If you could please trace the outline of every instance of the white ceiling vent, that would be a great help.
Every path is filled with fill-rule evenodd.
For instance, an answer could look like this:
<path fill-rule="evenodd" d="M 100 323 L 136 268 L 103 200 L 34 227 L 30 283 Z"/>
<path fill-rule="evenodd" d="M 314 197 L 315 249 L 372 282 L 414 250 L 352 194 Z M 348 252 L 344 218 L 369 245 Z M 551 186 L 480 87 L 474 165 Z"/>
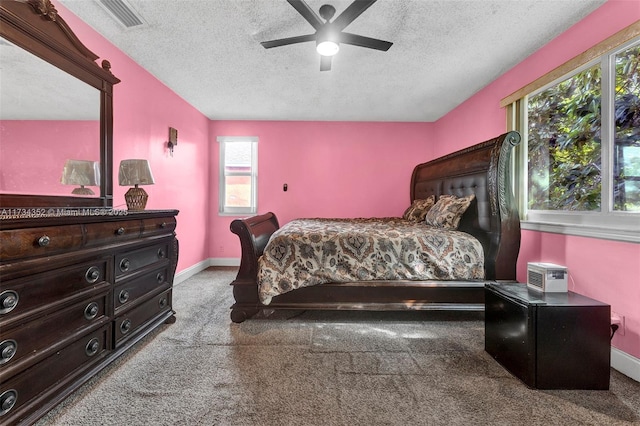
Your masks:
<path fill-rule="evenodd" d="M 99 4 L 106 10 L 119 22 L 127 28 L 137 27 L 146 24 L 143 20 L 125 0 L 99 0 Z"/>

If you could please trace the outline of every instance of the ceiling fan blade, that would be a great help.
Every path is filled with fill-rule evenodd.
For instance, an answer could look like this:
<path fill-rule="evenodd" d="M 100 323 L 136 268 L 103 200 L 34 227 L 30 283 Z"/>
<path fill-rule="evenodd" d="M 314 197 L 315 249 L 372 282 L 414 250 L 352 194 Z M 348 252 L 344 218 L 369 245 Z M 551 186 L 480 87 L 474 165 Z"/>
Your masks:
<path fill-rule="evenodd" d="M 298 36 L 281 39 L 273 40 L 269 41 L 261 42 L 261 45 L 267 49 L 275 47 L 305 42 L 312 41 L 316 40 L 316 34 L 310 34 L 308 35 Z"/>
<path fill-rule="evenodd" d="M 338 17 L 331 22 L 332 28 L 336 31 L 341 31 L 345 28 L 373 4 L 377 1 L 375 0 L 355 0 L 352 4 L 347 7 Z"/>
<path fill-rule="evenodd" d="M 341 43 L 353 45 L 368 48 L 384 51 L 387 51 L 394 43 L 386 41 L 358 35 L 349 33 L 342 32 L 340 35 L 340 41 Z"/>
<path fill-rule="evenodd" d="M 331 69 L 332 56 L 322 56 L 321 54 L 321 58 L 320 71 L 330 71 Z"/>
<path fill-rule="evenodd" d="M 302 0 L 287 0 L 289 4 L 295 8 L 316 30 L 320 29 L 324 24 L 324 23 L 316 13 Z"/>

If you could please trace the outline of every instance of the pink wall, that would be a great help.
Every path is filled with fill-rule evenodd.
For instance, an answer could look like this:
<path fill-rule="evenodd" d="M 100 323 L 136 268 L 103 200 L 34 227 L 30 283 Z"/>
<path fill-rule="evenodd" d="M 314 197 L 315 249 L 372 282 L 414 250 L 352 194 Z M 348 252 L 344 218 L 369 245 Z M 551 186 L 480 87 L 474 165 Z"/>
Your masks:
<path fill-rule="evenodd" d="M 116 177 L 119 163 L 122 159 L 137 158 L 148 159 L 155 179 L 155 185 L 144 187 L 149 195 L 147 209 L 179 209 L 177 232 L 180 243 L 178 272 L 208 258 L 208 239 L 207 226 L 210 214 L 209 207 L 209 120 L 199 112 L 60 4 L 55 2 L 56 9 L 87 47 L 100 56 L 98 63 L 103 59 L 108 59 L 112 65 L 111 71 L 121 80 L 114 88 L 114 172 Z M 114 208 L 126 208 L 124 194 L 128 188 L 118 186 L 117 178 L 114 183 Z M 166 147 L 169 126 L 178 129 L 178 144 L 172 158 Z"/>
<path fill-rule="evenodd" d="M 343 123 L 210 121 L 59 4 L 55 7 L 91 50 L 111 61 L 113 73 L 123 81 L 114 88 L 114 163 L 126 158 L 148 158 L 157 182 L 146 188 L 150 195 L 149 208 L 180 208 L 177 231 L 181 242 L 179 271 L 210 258 L 239 257 L 239 243 L 228 227 L 233 218 L 217 215 L 218 157 L 217 136 L 251 135 L 259 137 L 259 212 L 276 211 L 282 223 L 301 216 L 376 216 L 399 215 L 407 205 L 410 171 L 415 164 L 492 137 L 505 130 L 505 113 L 499 106 L 499 100 L 543 74 L 640 18 L 638 2 L 612 0 L 435 123 Z M 626 317 L 626 335 L 614 337 L 613 345 L 640 358 L 640 303 L 637 260 L 640 256 L 639 245 L 529 231 L 524 231 L 518 270 L 518 278 L 524 281 L 526 262 L 544 260 L 568 265 L 574 283 L 573 290 L 612 304 L 612 309 Z M 169 126 L 179 129 L 179 143 L 173 158 L 169 156 L 165 146 Z M 127 190 L 116 185 L 114 206 L 124 206 L 123 194 Z M 289 192 L 282 192 L 282 183 L 289 184 Z M 461 133 L 461 127 L 473 130 Z"/>
<path fill-rule="evenodd" d="M 431 142 L 431 123 L 299 122 L 232 121 L 213 121 L 210 127 L 212 178 L 211 198 L 217 203 L 219 151 L 216 140 L 217 136 L 258 136 L 258 213 L 275 212 L 281 224 L 298 217 L 323 217 L 400 216 L 409 204 L 409 184 L 413 167 L 418 163 L 433 157 Z M 235 217 L 220 216 L 213 210 L 210 223 L 212 240 L 210 254 L 212 258 L 240 257 L 240 246 L 237 237 L 229 231 L 229 224 Z M 287 193 L 282 188 L 284 183 L 289 184 Z"/>
<path fill-rule="evenodd" d="M 590 15 L 502 76 L 434 124 L 435 155 L 441 155 L 506 131 L 506 112 L 499 107 L 500 100 L 551 70 L 640 19 L 640 4 L 636 1 L 618 1 L 610 0 Z M 526 281 L 526 263 L 530 261 L 546 261 L 566 265 L 570 272 L 572 290 L 610 304 L 613 311 L 625 316 L 626 326 L 625 336 L 615 335 L 612 345 L 636 357 L 640 356 L 640 245 L 620 242 L 531 231 L 522 231 L 522 246 L 518 263 L 518 280 Z M 474 130 L 471 132 L 459 132 L 464 127 Z"/>
<path fill-rule="evenodd" d="M 72 196 L 71 191 L 76 187 L 63 185 L 60 181 L 65 161 L 69 159 L 100 161 L 100 155 L 98 142 L 100 133 L 99 121 L 79 121 L 1 120 L 0 125 L 0 189 L 3 193 L 38 194 Z M 77 143 L 87 140 L 95 140 L 96 144 Z M 100 187 L 89 187 L 99 196 Z M 25 156 L 24 152 L 35 153 L 35 156 Z"/>

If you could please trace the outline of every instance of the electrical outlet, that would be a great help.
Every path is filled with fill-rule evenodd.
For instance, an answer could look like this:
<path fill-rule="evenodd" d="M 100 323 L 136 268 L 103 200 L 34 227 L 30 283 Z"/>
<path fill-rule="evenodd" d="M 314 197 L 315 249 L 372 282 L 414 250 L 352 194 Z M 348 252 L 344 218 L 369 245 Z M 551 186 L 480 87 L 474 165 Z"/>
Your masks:
<path fill-rule="evenodd" d="M 224 246 L 220 246 L 219 248 L 219 252 L 222 254 L 224 254 L 225 248 L 224 250 Z"/>
<path fill-rule="evenodd" d="M 614 324 L 618 325 L 618 329 L 617 329 L 615 334 L 622 336 L 626 335 L 625 334 L 625 317 L 615 312 L 611 312 L 611 324 Z"/>

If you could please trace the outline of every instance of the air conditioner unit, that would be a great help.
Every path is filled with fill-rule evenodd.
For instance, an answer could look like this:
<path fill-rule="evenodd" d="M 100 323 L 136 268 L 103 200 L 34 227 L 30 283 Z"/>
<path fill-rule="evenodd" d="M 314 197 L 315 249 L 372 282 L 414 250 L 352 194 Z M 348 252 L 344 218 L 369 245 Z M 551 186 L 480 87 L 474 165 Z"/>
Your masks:
<path fill-rule="evenodd" d="M 548 263 L 529 262 L 527 270 L 527 286 L 532 289 L 544 292 L 552 292 L 559 293 L 568 291 L 567 280 L 568 271 L 566 267 Z"/>

